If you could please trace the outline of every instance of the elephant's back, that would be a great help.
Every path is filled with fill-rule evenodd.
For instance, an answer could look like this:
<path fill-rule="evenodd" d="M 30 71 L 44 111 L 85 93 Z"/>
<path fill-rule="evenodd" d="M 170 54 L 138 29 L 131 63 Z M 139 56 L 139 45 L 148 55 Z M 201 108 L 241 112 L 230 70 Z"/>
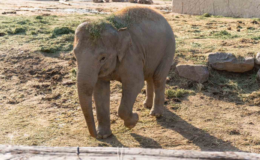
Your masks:
<path fill-rule="evenodd" d="M 174 35 L 172 29 L 170 25 L 161 13 L 153 9 L 146 7 L 128 7 L 115 13 L 117 14 L 114 15 L 118 18 L 119 22 L 124 22 L 126 25 L 128 30 L 131 35 L 133 45 L 135 49 L 135 53 L 143 60 L 144 64 L 144 75 L 146 79 L 152 76 L 160 64 L 164 62 L 166 57 L 170 59 L 174 56 L 175 48 L 175 40 Z M 171 64 L 171 60 L 166 62 Z"/>
<path fill-rule="evenodd" d="M 121 20 L 124 21 L 130 26 L 134 25 L 147 20 L 150 21 L 158 21 L 164 19 L 165 19 L 162 14 L 158 11 L 154 9 L 146 7 L 137 6 L 133 6 L 131 7 L 127 7 L 116 12 L 113 14 Z"/>
<path fill-rule="evenodd" d="M 149 8 L 141 7 L 137 7 L 129 10 L 129 16 L 136 18 L 136 21 L 127 27 L 127 28 L 130 33 L 132 38 L 133 44 L 135 46 L 136 52 L 143 60 L 144 64 L 144 73 L 145 79 L 153 76 L 156 70 L 161 63 L 172 63 L 172 58 L 175 52 L 175 40 L 173 31 L 170 25 L 167 21 L 162 14 L 155 10 Z M 123 12 L 120 13 L 127 13 L 127 9 Z M 140 17 L 136 17 L 139 13 Z M 169 59 L 171 60 L 164 60 Z M 164 64 L 167 65 L 169 64 Z"/>

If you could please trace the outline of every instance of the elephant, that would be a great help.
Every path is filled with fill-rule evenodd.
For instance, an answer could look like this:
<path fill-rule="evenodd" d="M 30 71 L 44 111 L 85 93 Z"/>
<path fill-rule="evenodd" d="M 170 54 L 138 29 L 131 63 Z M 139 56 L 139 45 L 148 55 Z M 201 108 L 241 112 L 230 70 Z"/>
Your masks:
<path fill-rule="evenodd" d="M 146 7 L 127 7 L 116 12 L 110 16 L 101 20 L 94 22 L 85 22 L 79 25 L 75 31 L 74 46 L 73 50 L 77 64 L 77 87 L 79 102 L 88 127 L 89 132 L 92 137 L 99 138 L 106 138 L 112 135 L 110 124 L 110 81 L 118 81 L 122 83 L 122 95 L 120 105 L 118 109 L 118 116 L 124 121 L 124 125 L 131 129 L 137 124 L 139 117 L 137 113 L 133 113 L 133 107 L 138 94 L 142 91 L 145 80 L 147 85 L 146 92 L 146 97 L 143 106 L 150 109 L 150 115 L 158 117 L 162 115 L 164 104 L 165 85 L 167 76 L 171 67 L 175 51 L 175 38 L 171 27 L 163 15 L 154 9 Z M 98 126 L 96 130 L 92 107 L 92 96 L 94 96 L 97 116 L 97 122 Z"/>

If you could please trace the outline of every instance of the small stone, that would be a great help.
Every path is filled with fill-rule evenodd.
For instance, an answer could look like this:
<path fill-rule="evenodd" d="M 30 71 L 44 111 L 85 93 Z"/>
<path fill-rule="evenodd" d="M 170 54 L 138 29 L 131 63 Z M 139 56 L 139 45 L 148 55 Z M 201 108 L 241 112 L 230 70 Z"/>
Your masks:
<path fill-rule="evenodd" d="M 217 70 L 222 70 L 232 72 L 236 72 L 241 73 L 249 71 L 253 69 L 254 67 L 254 59 L 253 57 L 243 58 L 238 58 L 233 55 L 234 54 L 228 53 L 210 53 L 208 57 L 209 65 L 213 68 Z"/>
<path fill-rule="evenodd" d="M 69 80 L 65 81 L 63 81 L 62 84 L 65 85 L 74 85 L 76 82 Z"/>
<path fill-rule="evenodd" d="M 255 63 L 258 65 L 260 65 L 260 52 L 258 53 L 257 54 L 255 59 Z"/>
<path fill-rule="evenodd" d="M 209 77 L 209 72 L 207 68 L 207 66 L 203 65 L 177 65 L 176 68 L 179 76 L 186 78 L 190 80 L 195 81 L 201 83 L 203 83 L 207 81 Z"/>

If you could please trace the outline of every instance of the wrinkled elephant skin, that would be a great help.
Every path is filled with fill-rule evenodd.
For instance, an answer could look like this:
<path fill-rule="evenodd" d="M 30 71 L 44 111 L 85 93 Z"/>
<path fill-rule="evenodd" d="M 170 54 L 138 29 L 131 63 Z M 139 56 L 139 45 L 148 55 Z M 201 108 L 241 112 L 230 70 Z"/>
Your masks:
<path fill-rule="evenodd" d="M 172 63 L 175 51 L 175 40 L 173 32 L 170 26 L 164 17 L 160 13 L 155 10 L 143 7 L 129 7 L 114 13 L 113 26 L 110 20 L 102 23 L 103 28 L 100 30 L 100 34 L 94 42 L 93 38 L 94 34 L 88 28 L 94 24 L 86 22 L 78 26 L 75 34 L 74 53 L 77 60 L 77 65 L 78 69 L 77 76 L 77 82 L 79 101 L 91 136 L 99 138 L 106 138 L 112 134 L 110 126 L 110 80 L 116 80 L 122 82 L 122 97 L 118 112 L 119 117 L 124 121 L 124 125 L 129 128 L 133 128 L 136 124 L 139 118 L 137 113 L 133 113 L 133 106 L 137 97 L 144 85 L 145 80 L 147 83 L 146 98 L 144 102 L 144 107 L 151 109 L 150 115 L 158 117 L 161 116 L 164 103 L 165 82 Z M 95 101 L 98 124 L 96 131 L 92 109 L 92 94 Z M 127 27 L 118 28 L 118 24 L 127 25 Z"/>

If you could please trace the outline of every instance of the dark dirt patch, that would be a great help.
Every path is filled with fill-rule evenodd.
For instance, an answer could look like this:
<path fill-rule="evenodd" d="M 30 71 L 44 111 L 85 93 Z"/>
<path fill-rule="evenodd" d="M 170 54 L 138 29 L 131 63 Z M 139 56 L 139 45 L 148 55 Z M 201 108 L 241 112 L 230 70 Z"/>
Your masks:
<path fill-rule="evenodd" d="M 39 82 L 50 82 L 53 84 L 57 83 L 62 81 L 62 77 L 67 74 L 67 67 L 66 67 L 59 65 L 51 65 L 47 63 L 40 57 L 28 55 L 17 55 L 19 56 L 14 56 L 6 58 L 4 61 L 9 66 L 8 68 L 4 68 L 4 70 L 2 74 L 8 79 L 12 78 L 14 75 L 19 77 L 18 78 L 20 79 L 20 83 L 25 83 L 30 80 L 34 78 L 38 79 Z"/>

